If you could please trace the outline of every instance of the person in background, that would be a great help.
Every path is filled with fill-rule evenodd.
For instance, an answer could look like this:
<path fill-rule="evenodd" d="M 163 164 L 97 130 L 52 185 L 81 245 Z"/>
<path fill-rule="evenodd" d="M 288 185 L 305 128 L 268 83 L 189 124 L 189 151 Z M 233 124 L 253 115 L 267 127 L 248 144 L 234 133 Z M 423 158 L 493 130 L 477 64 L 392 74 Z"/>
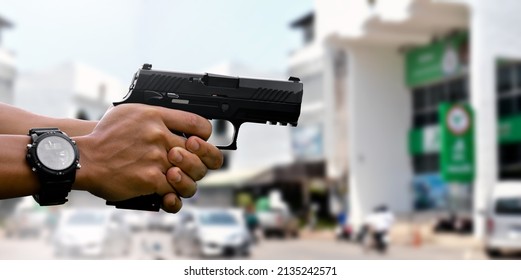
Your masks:
<path fill-rule="evenodd" d="M 373 213 L 367 218 L 366 224 L 368 232 L 365 234 L 370 234 L 368 237 L 371 242 L 367 242 L 366 245 L 370 244 L 374 246 L 378 251 L 385 252 L 387 247 L 390 230 L 394 222 L 395 218 L 393 213 L 389 209 L 386 205 L 380 205 L 374 209 Z"/>
<path fill-rule="evenodd" d="M 258 218 L 256 214 L 255 207 L 253 204 L 249 204 L 246 208 L 245 215 L 246 225 L 250 234 L 250 236 L 252 239 L 253 243 L 257 243 L 258 242 L 257 233 L 256 233 L 259 226 L 259 223 Z"/>

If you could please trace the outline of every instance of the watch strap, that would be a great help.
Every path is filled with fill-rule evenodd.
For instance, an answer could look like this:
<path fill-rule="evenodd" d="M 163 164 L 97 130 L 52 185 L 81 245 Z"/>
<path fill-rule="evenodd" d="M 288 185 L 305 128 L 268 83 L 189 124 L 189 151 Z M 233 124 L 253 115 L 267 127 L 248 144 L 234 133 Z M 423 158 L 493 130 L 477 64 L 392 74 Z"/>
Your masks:
<path fill-rule="evenodd" d="M 67 198 L 68 194 L 71 190 L 71 183 L 52 182 L 50 183 L 45 183 L 41 185 L 41 189 L 38 193 L 33 195 L 33 197 L 37 203 L 41 206 L 45 206 L 60 205 L 65 203 L 69 200 Z"/>

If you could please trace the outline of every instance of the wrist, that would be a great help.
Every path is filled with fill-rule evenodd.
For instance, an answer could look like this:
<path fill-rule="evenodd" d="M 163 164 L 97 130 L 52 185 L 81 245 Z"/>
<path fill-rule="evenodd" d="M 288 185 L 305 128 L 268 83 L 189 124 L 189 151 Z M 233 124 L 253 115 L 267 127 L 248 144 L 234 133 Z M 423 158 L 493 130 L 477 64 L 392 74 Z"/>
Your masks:
<path fill-rule="evenodd" d="M 92 157 L 95 150 L 93 149 L 94 143 L 93 138 L 89 136 L 79 136 L 71 138 L 75 141 L 80 154 L 80 162 L 81 168 L 77 170 L 76 175 L 75 181 L 72 187 L 73 190 L 81 190 L 90 192 L 94 184 L 93 177 L 95 179 L 96 169 L 100 167 L 93 164 Z"/>
<path fill-rule="evenodd" d="M 97 121 L 91 121 L 75 119 L 59 119 L 58 122 L 62 126 L 58 126 L 71 137 L 78 136 L 82 136 L 90 134 L 93 130 L 97 123 Z"/>

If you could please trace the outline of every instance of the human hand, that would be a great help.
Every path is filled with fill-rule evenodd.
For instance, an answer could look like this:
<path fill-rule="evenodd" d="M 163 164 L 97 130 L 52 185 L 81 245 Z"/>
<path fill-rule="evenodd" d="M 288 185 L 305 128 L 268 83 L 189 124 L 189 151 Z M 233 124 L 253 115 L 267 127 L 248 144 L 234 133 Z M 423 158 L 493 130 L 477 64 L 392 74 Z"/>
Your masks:
<path fill-rule="evenodd" d="M 163 210 L 176 213 L 182 206 L 181 198 L 192 197 L 196 190 L 196 182 L 205 176 L 207 170 L 221 167 L 223 160 L 222 153 L 213 145 L 205 141 L 211 135 L 211 125 L 209 121 L 195 114 L 153 106 L 137 104 L 123 104 L 109 110 L 89 135 L 75 138 L 80 151 L 80 161 L 82 168 L 78 170 L 74 188 L 86 190 L 99 197 L 112 201 L 117 201 L 154 193 L 163 196 Z M 188 139 L 174 134 L 170 131 L 179 131 L 192 136 Z"/>

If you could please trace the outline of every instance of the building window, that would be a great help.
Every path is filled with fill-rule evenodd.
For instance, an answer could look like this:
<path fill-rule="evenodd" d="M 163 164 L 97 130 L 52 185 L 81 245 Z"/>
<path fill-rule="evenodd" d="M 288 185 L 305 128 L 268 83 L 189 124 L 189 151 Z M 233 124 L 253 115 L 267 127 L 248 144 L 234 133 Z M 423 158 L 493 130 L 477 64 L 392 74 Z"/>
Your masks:
<path fill-rule="evenodd" d="M 520 130 L 515 120 L 521 117 L 521 61 L 503 60 L 497 63 L 496 78 L 496 110 L 499 127 L 498 148 L 498 176 L 500 180 L 521 179 L 521 139 L 515 135 L 515 131 Z M 503 131 L 504 123 L 506 124 L 507 129 Z"/>
<path fill-rule="evenodd" d="M 496 73 L 497 81 L 496 90 L 497 88 L 497 114 L 499 119 L 506 117 L 521 114 L 521 63 L 514 64 L 504 64 L 499 66 Z"/>
<path fill-rule="evenodd" d="M 469 96 L 468 91 L 468 80 L 466 76 L 448 80 L 442 82 L 426 86 L 418 87 L 412 90 L 412 98 L 413 114 L 412 118 L 413 128 L 421 128 L 426 126 L 438 124 L 439 123 L 438 110 L 438 106 L 442 103 L 446 102 L 455 103 L 459 102 L 463 103 L 467 102 Z"/>
<path fill-rule="evenodd" d="M 412 128 L 416 130 L 440 124 L 438 108 L 441 103 L 464 103 L 468 102 L 469 94 L 468 79 L 468 75 L 463 75 L 451 79 L 447 79 L 427 85 L 416 87 L 412 89 Z M 414 173 L 418 174 L 435 173 L 439 172 L 439 153 L 425 153 L 412 156 L 412 162 Z"/>
<path fill-rule="evenodd" d="M 412 161 L 413 169 L 415 174 L 421 174 L 434 173 L 438 172 L 439 168 L 439 154 L 437 153 L 431 153 L 427 154 L 413 155 Z"/>

